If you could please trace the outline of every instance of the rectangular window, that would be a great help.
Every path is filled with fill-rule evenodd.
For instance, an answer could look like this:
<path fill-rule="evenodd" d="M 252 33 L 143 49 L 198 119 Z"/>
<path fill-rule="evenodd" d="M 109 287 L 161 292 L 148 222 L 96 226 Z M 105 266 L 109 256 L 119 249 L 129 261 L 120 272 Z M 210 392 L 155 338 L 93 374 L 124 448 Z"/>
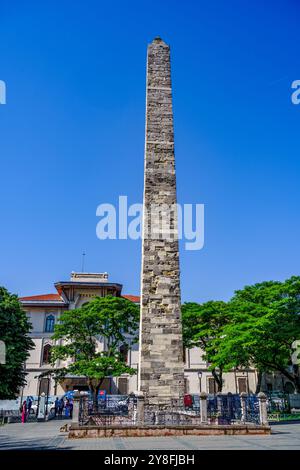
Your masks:
<path fill-rule="evenodd" d="M 120 377 L 118 380 L 118 388 L 119 394 L 123 395 L 127 395 L 128 393 L 128 380 L 129 379 Z"/>
<path fill-rule="evenodd" d="M 239 395 L 241 393 L 247 392 L 246 393 L 248 392 L 247 382 L 246 378 L 240 378 L 242 377 L 238 378 L 238 391 Z"/>

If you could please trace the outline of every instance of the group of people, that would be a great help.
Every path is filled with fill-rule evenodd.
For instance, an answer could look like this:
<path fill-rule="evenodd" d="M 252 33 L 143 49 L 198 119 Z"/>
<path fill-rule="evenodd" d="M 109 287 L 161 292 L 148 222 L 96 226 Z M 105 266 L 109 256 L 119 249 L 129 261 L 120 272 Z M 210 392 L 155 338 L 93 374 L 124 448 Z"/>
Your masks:
<path fill-rule="evenodd" d="M 65 410 L 65 417 L 69 417 L 72 418 L 73 410 L 73 402 L 68 398 L 67 397 L 65 401 L 64 398 L 60 398 L 60 400 L 57 396 L 54 403 L 54 414 L 55 418 L 57 418 L 62 419 L 64 410 Z"/>
<path fill-rule="evenodd" d="M 24 423 L 27 421 L 28 417 L 30 414 L 32 406 L 32 401 L 31 397 L 28 397 L 26 401 L 25 399 L 22 404 L 20 409 L 21 413 L 21 422 Z"/>
<path fill-rule="evenodd" d="M 54 404 L 54 417 L 59 419 L 66 418 L 72 418 L 73 412 L 73 403 L 71 399 L 64 397 L 60 398 L 56 397 Z M 23 401 L 20 407 L 21 419 L 21 423 L 26 423 L 30 414 L 33 410 L 32 409 L 33 400 L 32 397 L 27 397 L 27 399 Z M 48 409 L 49 404 L 46 408 Z M 51 410 L 53 409 L 51 406 Z"/>

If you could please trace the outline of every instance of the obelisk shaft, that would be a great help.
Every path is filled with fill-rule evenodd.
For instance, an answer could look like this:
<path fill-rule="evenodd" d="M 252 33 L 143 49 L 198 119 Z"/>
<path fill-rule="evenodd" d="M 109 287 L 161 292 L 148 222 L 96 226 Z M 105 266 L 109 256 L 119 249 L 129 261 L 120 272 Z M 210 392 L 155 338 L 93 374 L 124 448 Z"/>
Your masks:
<path fill-rule="evenodd" d="M 173 399 L 182 399 L 184 391 L 184 385 L 180 293 L 180 282 L 177 213 L 171 211 L 171 227 L 174 235 L 167 236 L 154 234 L 158 227 L 157 212 L 152 213 L 154 207 L 163 207 L 176 208 L 176 186 L 173 121 L 170 58 L 170 48 L 158 37 L 148 46 L 147 67 L 146 115 L 144 195 L 144 208 L 142 254 L 141 291 L 140 349 L 139 372 L 139 390 L 145 393 L 148 404 L 169 402 Z"/>

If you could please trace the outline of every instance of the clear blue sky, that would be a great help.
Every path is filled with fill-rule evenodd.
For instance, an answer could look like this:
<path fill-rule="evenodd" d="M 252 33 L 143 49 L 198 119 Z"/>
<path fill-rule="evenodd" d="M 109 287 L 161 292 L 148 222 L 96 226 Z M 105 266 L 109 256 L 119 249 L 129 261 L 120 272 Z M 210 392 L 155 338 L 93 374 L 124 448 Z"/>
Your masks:
<path fill-rule="evenodd" d="M 19 295 L 53 292 L 54 281 L 68 279 L 71 270 L 81 270 L 81 251 L 86 250 L 86 271 L 109 271 L 111 281 L 123 283 L 123 293 L 139 294 L 141 242 L 131 241 L 101 241 L 96 238 L 96 206 L 103 202 L 116 203 L 119 195 L 128 195 L 129 203 L 142 202 L 144 134 L 146 46 L 158 34 L 171 46 L 173 82 L 178 199 L 182 203 L 204 203 L 206 210 L 205 249 L 195 252 L 181 250 L 182 300 L 228 299 L 235 290 L 249 284 L 270 279 L 284 279 L 300 272 L 299 174 L 300 170 L 300 107 L 291 103 L 291 82 L 300 78 L 299 31 L 300 6 L 298 0 L 254 1 L 125 1 L 1 1 L 0 26 L 0 78 L 7 84 L 7 105 L 0 105 L 0 134 L 1 180 L 0 283 Z"/>

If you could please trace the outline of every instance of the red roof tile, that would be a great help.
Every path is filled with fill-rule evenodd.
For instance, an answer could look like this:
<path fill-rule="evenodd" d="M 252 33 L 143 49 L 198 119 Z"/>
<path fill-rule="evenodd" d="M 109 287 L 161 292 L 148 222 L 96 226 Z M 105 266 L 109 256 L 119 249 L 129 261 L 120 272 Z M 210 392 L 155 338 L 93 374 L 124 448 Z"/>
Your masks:
<path fill-rule="evenodd" d="M 139 296 L 129 295 L 123 295 L 122 297 L 127 299 L 135 303 L 139 303 L 140 302 L 140 298 Z"/>
<path fill-rule="evenodd" d="M 42 295 L 36 295 L 32 296 L 20 297 L 19 300 L 24 301 L 62 301 L 62 299 L 60 295 L 58 294 L 46 294 Z"/>
<path fill-rule="evenodd" d="M 24 301 L 62 301 L 61 295 L 57 294 L 45 294 L 43 295 L 39 295 L 20 297 L 19 300 Z M 133 302 L 138 303 L 140 302 L 140 298 L 139 296 L 129 295 L 123 295 L 122 297 L 127 299 Z"/>

